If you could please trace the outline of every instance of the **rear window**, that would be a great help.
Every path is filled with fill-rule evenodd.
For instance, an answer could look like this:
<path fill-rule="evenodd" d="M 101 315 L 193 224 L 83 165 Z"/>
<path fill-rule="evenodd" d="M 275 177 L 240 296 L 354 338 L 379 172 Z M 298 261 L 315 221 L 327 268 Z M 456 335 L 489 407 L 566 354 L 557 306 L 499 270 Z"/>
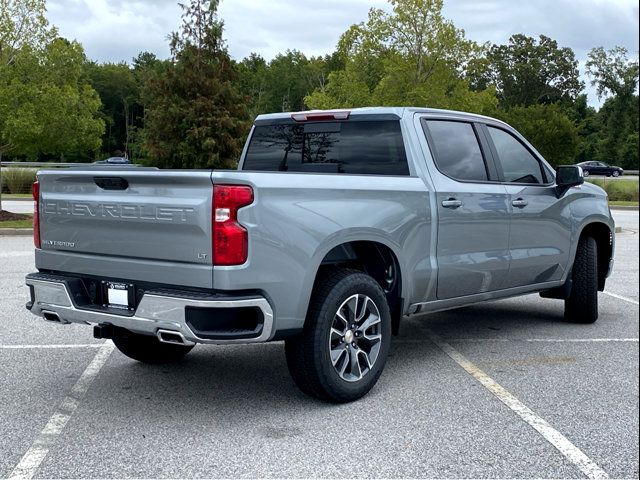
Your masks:
<path fill-rule="evenodd" d="M 250 141 L 243 167 L 244 170 L 261 171 L 303 172 L 381 175 L 410 175 L 399 122 L 399 121 L 377 121 L 320 122 L 314 123 L 269 125 L 256 126 Z"/>
<path fill-rule="evenodd" d="M 438 121 L 426 121 L 432 140 L 432 147 L 436 164 L 439 170 L 446 175 L 456 180 L 467 181 L 476 181 L 483 182 L 488 180 L 488 175 L 481 148 L 472 125 L 468 123 L 451 121 Z"/>

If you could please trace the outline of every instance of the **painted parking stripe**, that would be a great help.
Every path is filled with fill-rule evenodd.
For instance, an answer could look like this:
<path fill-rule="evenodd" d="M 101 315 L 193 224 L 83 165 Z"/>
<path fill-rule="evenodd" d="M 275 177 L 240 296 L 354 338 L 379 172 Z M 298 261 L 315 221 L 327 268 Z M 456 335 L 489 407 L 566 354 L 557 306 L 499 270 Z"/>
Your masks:
<path fill-rule="evenodd" d="M 604 479 L 609 478 L 608 474 L 574 445 L 568 439 L 539 416 L 460 353 L 433 333 L 429 333 L 429 337 L 438 347 L 517 415 L 545 438 L 550 443 L 566 458 L 582 471 L 589 479 Z"/>
<path fill-rule="evenodd" d="M 614 298 L 622 300 L 635 305 L 640 305 L 639 302 L 633 299 L 623 296 L 606 291 L 603 291 L 604 294 Z"/>
<path fill-rule="evenodd" d="M 34 252 L 32 251 L 27 251 L 21 252 L 23 251 L 20 251 L 16 252 L 4 252 L 0 253 L 0 258 L 10 258 L 17 257 L 34 256 Z"/>
<path fill-rule="evenodd" d="M 519 338 L 451 338 L 453 339 L 446 339 L 451 342 L 470 343 L 501 342 L 517 342 L 540 343 L 640 343 L 640 338 L 583 338 L 563 339 L 541 338 L 517 339 Z"/>
<path fill-rule="evenodd" d="M 80 402 L 104 365 L 114 349 L 112 341 L 103 344 L 69 393 L 61 403 L 56 411 L 50 418 L 44 428 L 9 476 L 8 479 L 32 479 L 53 445 L 57 437 L 62 431 L 77 408 Z"/>
<path fill-rule="evenodd" d="M 80 348 L 78 349 L 89 348 L 98 348 L 102 347 L 105 343 L 94 343 L 92 344 L 57 344 L 39 345 L 35 344 L 29 345 L 0 345 L 0 350 L 5 349 L 11 350 L 14 349 L 18 350 L 27 349 L 73 349 Z"/>

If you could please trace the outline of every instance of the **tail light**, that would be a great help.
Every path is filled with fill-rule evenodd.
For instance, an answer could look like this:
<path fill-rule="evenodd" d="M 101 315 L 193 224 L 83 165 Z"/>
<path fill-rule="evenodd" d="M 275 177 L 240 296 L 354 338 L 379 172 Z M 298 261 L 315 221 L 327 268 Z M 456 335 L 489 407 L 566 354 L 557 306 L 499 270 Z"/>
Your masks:
<path fill-rule="evenodd" d="M 214 185 L 213 212 L 213 265 L 225 266 L 240 265 L 246 262 L 248 257 L 248 232 L 237 220 L 237 214 L 239 209 L 252 203 L 254 198 L 252 188 L 248 186 L 234 185 Z"/>
<path fill-rule="evenodd" d="M 33 228 L 33 234 L 34 244 L 36 248 L 41 249 L 40 227 L 39 216 L 40 193 L 39 182 L 37 181 L 33 183 L 32 192 L 34 203 Z"/>

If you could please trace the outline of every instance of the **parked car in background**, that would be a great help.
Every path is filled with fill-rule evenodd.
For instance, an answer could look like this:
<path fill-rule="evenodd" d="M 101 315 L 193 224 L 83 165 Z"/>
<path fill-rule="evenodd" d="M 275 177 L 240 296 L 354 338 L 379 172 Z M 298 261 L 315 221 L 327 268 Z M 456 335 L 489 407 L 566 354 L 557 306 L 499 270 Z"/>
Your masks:
<path fill-rule="evenodd" d="M 94 164 L 99 165 L 130 165 L 131 163 L 129 159 L 125 157 L 109 157 L 109 158 L 102 160 L 101 160 L 94 162 Z"/>
<path fill-rule="evenodd" d="M 604 175 L 610 177 L 618 177 L 623 175 L 624 171 L 621 167 L 615 166 L 611 166 L 603 162 L 595 161 L 590 161 L 584 162 L 578 164 L 583 170 L 585 177 L 591 175 Z"/>

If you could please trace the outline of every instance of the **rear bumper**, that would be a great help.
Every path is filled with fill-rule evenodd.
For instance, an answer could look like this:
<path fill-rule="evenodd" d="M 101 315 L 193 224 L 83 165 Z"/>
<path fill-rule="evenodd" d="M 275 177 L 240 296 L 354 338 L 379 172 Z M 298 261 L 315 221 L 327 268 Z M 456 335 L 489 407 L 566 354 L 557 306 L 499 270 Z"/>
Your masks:
<path fill-rule="evenodd" d="M 27 307 L 33 314 L 62 324 L 77 323 L 89 325 L 112 325 L 137 333 L 161 337 L 161 334 L 174 333 L 182 337 L 185 344 L 219 344 L 260 343 L 269 341 L 273 336 L 273 311 L 268 301 L 262 296 L 235 297 L 208 295 L 198 295 L 185 292 L 164 290 L 154 291 L 146 291 L 133 312 L 120 314 L 109 310 L 80 306 L 71 299 L 77 298 L 73 291 L 73 278 L 55 275 L 41 274 L 31 274 L 26 277 L 26 284 L 30 287 L 31 299 Z M 243 315 L 246 312 L 254 312 L 255 328 L 248 329 L 233 328 L 234 315 Z M 216 318 L 223 318 L 225 329 L 214 329 L 205 326 L 208 321 L 216 324 Z"/>

